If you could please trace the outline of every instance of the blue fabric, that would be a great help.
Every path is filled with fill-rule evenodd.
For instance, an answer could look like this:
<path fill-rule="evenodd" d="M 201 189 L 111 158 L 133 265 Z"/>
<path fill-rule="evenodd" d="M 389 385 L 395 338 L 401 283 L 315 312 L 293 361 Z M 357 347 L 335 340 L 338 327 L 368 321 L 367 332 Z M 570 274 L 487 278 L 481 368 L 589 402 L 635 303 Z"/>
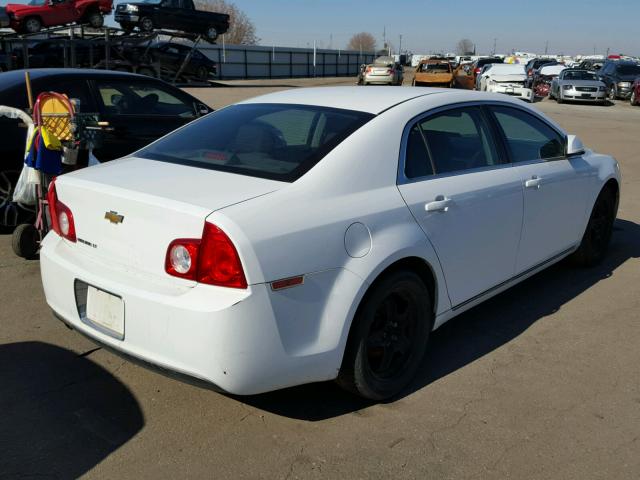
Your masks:
<path fill-rule="evenodd" d="M 37 152 L 35 164 L 36 169 L 46 174 L 53 175 L 59 175 L 62 171 L 62 152 L 58 150 L 50 150 L 46 148 L 42 135 L 38 135 L 37 142 Z"/>

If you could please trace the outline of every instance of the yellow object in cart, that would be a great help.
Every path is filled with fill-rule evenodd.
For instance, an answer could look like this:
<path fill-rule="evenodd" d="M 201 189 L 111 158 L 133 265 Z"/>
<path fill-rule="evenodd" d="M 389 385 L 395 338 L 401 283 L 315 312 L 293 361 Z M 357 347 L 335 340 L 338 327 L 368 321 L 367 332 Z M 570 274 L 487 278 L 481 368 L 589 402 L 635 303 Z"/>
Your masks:
<path fill-rule="evenodd" d="M 66 95 L 58 94 L 51 92 L 47 92 L 39 95 L 35 109 L 37 114 L 36 123 L 40 125 L 60 141 L 70 141 L 73 137 L 73 133 L 71 127 L 71 120 L 74 114 L 73 107 Z"/>

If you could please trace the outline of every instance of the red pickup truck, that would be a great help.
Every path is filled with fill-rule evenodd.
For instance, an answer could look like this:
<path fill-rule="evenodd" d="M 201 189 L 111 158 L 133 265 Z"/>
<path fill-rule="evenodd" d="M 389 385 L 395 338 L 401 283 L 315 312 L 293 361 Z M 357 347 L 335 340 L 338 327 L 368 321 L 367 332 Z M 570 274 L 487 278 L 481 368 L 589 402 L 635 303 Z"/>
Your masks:
<path fill-rule="evenodd" d="M 101 27 L 104 22 L 104 15 L 111 13 L 113 6 L 113 0 L 32 0 L 27 4 L 6 4 L 6 12 L 9 17 L 11 28 L 19 33 L 34 33 L 39 31 L 44 27 L 49 27 L 74 23 L 87 23 L 96 28 Z"/>

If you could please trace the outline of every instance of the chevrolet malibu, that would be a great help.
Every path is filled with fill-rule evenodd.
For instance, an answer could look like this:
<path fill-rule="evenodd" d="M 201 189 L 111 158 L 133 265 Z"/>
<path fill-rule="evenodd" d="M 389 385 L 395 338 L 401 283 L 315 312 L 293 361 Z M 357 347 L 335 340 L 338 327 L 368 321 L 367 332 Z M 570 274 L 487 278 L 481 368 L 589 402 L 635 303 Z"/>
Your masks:
<path fill-rule="evenodd" d="M 41 242 L 41 271 L 47 303 L 64 323 L 100 344 L 146 364 L 206 382 L 226 392 L 245 395 L 306 383 L 337 379 L 343 387 L 371 400 L 392 398 L 410 383 L 422 362 L 430 332 L 452 318 L 567 256 L 582 265 L 593 265 L 604 257 L 617 211 L 620 183 L 619 165 L 612 157 L 595 153 L 535 109 L 501 94 L 418 88 L 375 90 L 340 87 L 293 90 L 270 94 L 221 109 L 174 132 L 128 157 L 58 177 L 47 194 L 53 230 Z"/>

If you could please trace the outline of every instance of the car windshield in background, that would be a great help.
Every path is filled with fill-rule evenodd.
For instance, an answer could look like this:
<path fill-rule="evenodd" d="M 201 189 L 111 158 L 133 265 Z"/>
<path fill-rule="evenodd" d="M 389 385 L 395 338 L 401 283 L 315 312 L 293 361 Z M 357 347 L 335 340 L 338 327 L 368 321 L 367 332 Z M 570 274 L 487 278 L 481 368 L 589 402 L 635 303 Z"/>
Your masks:
<path fill-rule="evenodd" d="M 620 65 L 617 69 L 618 74 L 623 75 L 636 75 L 640 76 L 640 65 Z"/>
<path fill-rule="evenodd" d="M 589 72 L 585 71 L 576 71 L 572 72 L 566 72 L 564 75 L 564 80 L 591 80 L 595 81 L 598 80 L 597 76 Z"/>
<path fill-rule="evenodd" d="M 282 181 L 293 182 L 303 175 L 352 133 L 371 119 L 374 115 L 362 112 L 313 106 L 278 104 L 242 104 L 224 108 L 169 135 L 137 153 L 138 157 Z"/>
<path fill-rule="evenodd" d="M 425 72 L 436 73 L 448 73 L 450 70 L 449 64 L 423 64 L 421 70 L 421 71 Z"/>
<path fill-rule="evenodd" d="M 47 0 L 30 0 L 32 1 L 28 2 L 28 5 L 35 6 L 44 6 Z"/>

